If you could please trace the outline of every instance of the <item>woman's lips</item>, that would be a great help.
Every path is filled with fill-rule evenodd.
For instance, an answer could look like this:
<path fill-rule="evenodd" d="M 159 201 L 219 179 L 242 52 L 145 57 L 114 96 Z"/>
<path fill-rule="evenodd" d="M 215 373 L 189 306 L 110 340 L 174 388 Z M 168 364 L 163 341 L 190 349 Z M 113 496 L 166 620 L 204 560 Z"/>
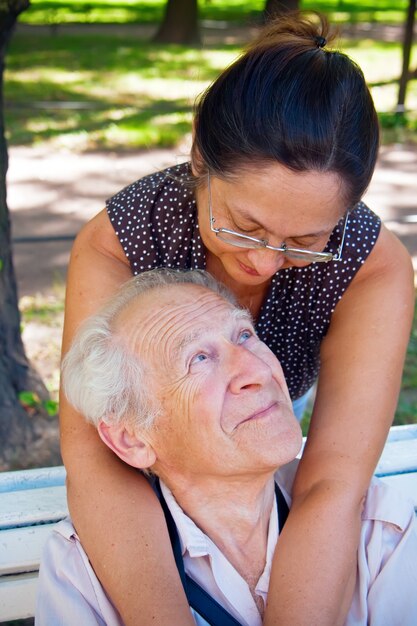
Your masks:
<path fill-rule="evenodd" d="M 250 275 L 255 276 L 260 276 L 260 274 L 254 269 L 247 266 L 240 261 L 238 261 L 239 265 L 244 272 Z"/>

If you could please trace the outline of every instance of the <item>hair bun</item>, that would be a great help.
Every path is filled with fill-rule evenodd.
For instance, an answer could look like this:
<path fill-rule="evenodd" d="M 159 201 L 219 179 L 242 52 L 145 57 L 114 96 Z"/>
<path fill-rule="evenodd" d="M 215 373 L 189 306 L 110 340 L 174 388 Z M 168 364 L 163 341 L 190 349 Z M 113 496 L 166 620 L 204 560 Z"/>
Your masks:
<path fill-rule="evenodd" d="M 324 48 L 327 43 L 327 41 L 325 37 L 318 35 L 314 37 L 314 40 L 318 48 Z"/>

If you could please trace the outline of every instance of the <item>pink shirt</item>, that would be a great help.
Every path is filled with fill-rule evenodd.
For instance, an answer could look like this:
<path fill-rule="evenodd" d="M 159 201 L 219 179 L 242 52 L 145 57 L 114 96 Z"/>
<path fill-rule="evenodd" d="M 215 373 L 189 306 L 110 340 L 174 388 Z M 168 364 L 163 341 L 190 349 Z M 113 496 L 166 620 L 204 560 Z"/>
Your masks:
<path fill-rule="evenodd" d="M 358 575 L 353 601 L 345 626 L 417 626 L 417 525 L 412 504 L 391 487 L 374 478 L 369 489 L 362 517 L 361 539 L 358 552 Z M 84 626 L 122 626 L 121 620 L 95 575 L 71 522 L 69 518 L 59 523 L 46 544 L 40 571 L 36 616 L 36 626 L 73 626 L 77 624 Z M 161 483 L 162 491 L 175 522 L 180 536 L 186 572 L 245 626 L 261 626 L 262 621 L 247 584 L 216 546 L 179 507 L 167 486 Z M 265 569 L 256 585 L 256 592 L 265 603 L 269 584 L 271 562 L 278 537 L 278 514 L 275 502 L 270 519 Z M 296 461 L 276 472 L 276 479 L 289 503 L 291 486 L 296 467 Z M 207 626 L 207 622 L 193 611 L 196 626 Z"/>

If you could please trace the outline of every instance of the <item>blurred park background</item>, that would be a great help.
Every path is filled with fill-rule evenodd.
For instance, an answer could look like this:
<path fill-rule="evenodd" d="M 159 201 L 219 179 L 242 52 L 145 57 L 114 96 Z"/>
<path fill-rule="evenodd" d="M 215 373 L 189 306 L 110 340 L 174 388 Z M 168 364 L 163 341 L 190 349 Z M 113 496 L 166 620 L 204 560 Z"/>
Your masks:
<path fill-rule="evenodd" d="M 7 120 L 8 137 L 11 145 L 38 145 L 47 142 L 50 146 L 81 150 L 102 149 L 121 150 L 176 146 L 190 129 L 193 102 L 195 97 L 238 53 L 262 21 L 265 0 L 198 0 L 198 30 L 187 33 L 192 45 L 157 43 L 154 38 L 162 21 L 166 0 L 32 0 L 30 8 L 21 14 L 18 29 L 9 52 L 6 82 Z M 401 73 L 403 29 L 409 0 L 300 0 L 299 8 L 323 11 L 342 33 L 336 44 L 356 60 L 363 70 L 371 88 L 384 130 L 384 141 L 390 142 L 410 136 L 417 130 L 417 80 L 409 82 L 407 94 L 407 113 L 400 118 L 395 113 L 398 96 L 398 79 Z M 417 67 L 417 46 L 412 51 L 411 67 Z M 175 24 L 171 36 L 165 35 L 166 40 L 178 40 Z"/>
<path fill-rule="evenodd" d="M 65 269 L 73 236 L 86 221 L 103 207 L 105 199 L 136 178 L 166 165 L 186 160 L 189 146 L 194 99 L 239 53 L 265 19 L 265 9 L 273 11 L 275 2 L 258 0 L 44 0 L 31 0 L 30 7 L 21 13 L 7 52 L 4 85 L 5 128 L 9 149 L 8 200 L 12 226 L 13 255 L 18 279 L 23 338 L 28 356 L 39 371 L 50 392 L 50 400 L 41 403 L 52 417 L 57 413 L 58 366 L 65 290 Z M 414 38 L 405 44 L 407 15 L 415 14 L 415 0 L 302 0 L 286 4 L 325 13 L 340 32 L 334 45 L 349 54 L 361 66 L 374 97 L 381 124 L 383 145 L 375 186 L 371 188 L 372 206 L 403 238 L 417 260 L 417 48 Z M 395 420 L 397 424 L 417 422 L 417 320 L 410 342 L 401 395 Z M 30 390 L 20 393 L 20 401 L 27 412 L 36 411 L 41 400 Z M 400 218 L 390 204 L 383 214 L 388 193 L 403 198 Z M 404 53 L 409 55 L 406 95 L 399 98 L 400 77 L 404 75 Z"/>

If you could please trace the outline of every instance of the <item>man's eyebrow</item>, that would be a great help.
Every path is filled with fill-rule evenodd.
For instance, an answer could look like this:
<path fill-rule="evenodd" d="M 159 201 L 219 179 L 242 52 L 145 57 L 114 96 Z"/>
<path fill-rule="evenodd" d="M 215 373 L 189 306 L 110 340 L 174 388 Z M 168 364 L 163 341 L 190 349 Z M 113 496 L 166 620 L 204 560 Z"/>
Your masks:
<path fill-rule="evenodd" d="M 198 329 L 192 330 L 185 333 L 178 342 L 174 349 L 174 353 L 176 357 L 180 356 L 181 352 L 190 344 L 197 341 L 202 337 L 203 337 L 206 331 L 203 327 Z M 233 319 L 237 321 L 240 320 L 246 322 L 252 326 L 254 326 L 253 322 L 252 317 L 249 311 L 245 309 L 241 309 L 236 307 L 232 309 L 232 313 Z"/>
<path fill-rule="evenodd" d="M 251 326 L 254 326 L 254 324 L 252 316 L 248 310 L 243 308 L 237 308 L 237 307 L 233 309 L 233 313 L 234 319 L 248 322 Z"/>
<path fill-rule="evenodd" d="M 191 343 L 196 341 L 201 338 L 204 333 L 204 329 L 198 329 L 187 332 L 180 339 L 174 349 L 175 356 L 180 356 L 181 352 Z"/>

